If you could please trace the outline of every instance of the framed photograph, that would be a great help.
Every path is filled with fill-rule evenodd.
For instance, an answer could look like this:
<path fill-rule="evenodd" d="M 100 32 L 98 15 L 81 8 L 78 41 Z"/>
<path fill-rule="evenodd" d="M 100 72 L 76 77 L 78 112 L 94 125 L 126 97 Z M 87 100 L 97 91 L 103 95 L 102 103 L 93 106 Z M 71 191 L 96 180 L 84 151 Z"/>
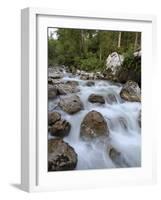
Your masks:
<path fill-rule="evenodd" d="M 21 24 L 21 40 L 22 48 L 21 63 L 22 67 L 21 74 L 21 102 L 22 120 L 21 127 L 22 137 L 21 144 L 22 148 L 21 157 L 21 183 L 22 189 L 30 192 L 35 191 L 46 191 L 81 188 L 92 188 L 126 184 L 150 184 L 155 183 L 156 176 L 155 163 L 155 134 L 153 130 L 153 109 L 152 99 L 151 68 L 155 66 L 155 16 L 147 16 L 115 14 L 98 12 L 94 13 L 33 8 L 22 9 Z"/>

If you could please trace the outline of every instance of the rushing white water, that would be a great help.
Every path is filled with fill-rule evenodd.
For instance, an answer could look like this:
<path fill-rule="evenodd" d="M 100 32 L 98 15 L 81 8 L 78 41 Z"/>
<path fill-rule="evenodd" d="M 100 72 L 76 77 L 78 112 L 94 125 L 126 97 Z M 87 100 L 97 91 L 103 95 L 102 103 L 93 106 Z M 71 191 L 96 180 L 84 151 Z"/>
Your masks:
<path fill-rule="evenodd" d="M 136 102 L 128 102 L 121 99 L 119 94 L 122 87 L 122 84 L 114 84 L 108 81 L 99 80 L 95 80 L 95 85 L 90 87 L 86 86 L 86 80 L 80 80 L 79 76 L 72 77 L 67 73 L 64 72 L 64 76 L 63 81 L 73 80 L 78 81 L 80 90 L 77 94 L 80 98 L 84 105 L 84 109 L 74 115 L 70 115 L 64 112 L 58 107 L 55 107 L 60 99 L 54 100 L 50 100 L 48 106 L 49 111 L 57 111 L 62 114 L 62 118 L 67 120 L 71 125 L 71 129 L 69 135 L 63 139 L 74 148 L 78 156 L 78 161 L 76 169 L 100 169 L 105 168 L 128 167 L 137 167 L 141 166 L 141 130 L 138 123 L 138 114 L 141 108 L 141 104 Z M 104 117 L 107 122 L 110 133 L 108 138 L 103 140 L 97 139 L 90 141 L 83 141 L 80 137 L 80 125 L 85 115 L 92 110 L 100 112 Z M 93 104 L 88 101 L 88 96 L 93 93 L 102 95 L 106 101 L 105 104 Z M 115 148 L 121 155 L 120 159 L 116 163 L 111 159 L 108 153 L 108 150 L 111 146 Z M 116 99 L 116 101 L 110 104 L 107 102 L 109 94 L 113 94 Z"/>

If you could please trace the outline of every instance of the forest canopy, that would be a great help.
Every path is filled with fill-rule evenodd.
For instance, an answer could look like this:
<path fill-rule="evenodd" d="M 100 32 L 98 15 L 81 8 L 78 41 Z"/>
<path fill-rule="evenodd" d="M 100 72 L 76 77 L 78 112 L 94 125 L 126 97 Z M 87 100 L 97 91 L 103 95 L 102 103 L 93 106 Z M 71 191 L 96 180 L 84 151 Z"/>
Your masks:
<path fill-rule="evenodd" d="M 48 34 L 48 66 L 63 65 L 69 66 L 73 66 L 79 69 L 87 71 L 93 71 L 102 70 L 105 68 L 106 60 L 109 54 L 115 51 L 125 56 L 128 56 L 134 53 L 141 45 L 141 32 L 129 32 L 121 31 L 123 32 L 115 31 L 92 30 L 78 29 L 74 29 L 60 28 L 58 29 L 52 29 L 55 31 L 50 30 Z"/>

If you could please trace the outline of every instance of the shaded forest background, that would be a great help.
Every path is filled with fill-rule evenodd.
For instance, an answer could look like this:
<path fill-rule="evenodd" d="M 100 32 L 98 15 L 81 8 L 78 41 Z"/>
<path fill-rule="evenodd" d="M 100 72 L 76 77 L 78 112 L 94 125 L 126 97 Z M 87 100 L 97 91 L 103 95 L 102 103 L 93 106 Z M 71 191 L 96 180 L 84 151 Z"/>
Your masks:
<path fill-rule="evenodd" d="M 109 54 L 115 51 L 118 53 L 123 55 L 126 59 L 127 64 L 133 58 L 133 54 L 137 49 L 141 47 L 141 32 L 130 32 L 108 31 L 96 30 L 74 29 L 68 29 L 60 28 L 56 29 L 56 33 L 51 31 L 48 40 L 48 65 L 50 66 L 61 65 L 65 65 L 71 67 L 73 66 L 79 69 L 87 71 L 103 71 L 106 66 L 106 60 Z M 57 37 L 53 37 L 54 34 Z"/>

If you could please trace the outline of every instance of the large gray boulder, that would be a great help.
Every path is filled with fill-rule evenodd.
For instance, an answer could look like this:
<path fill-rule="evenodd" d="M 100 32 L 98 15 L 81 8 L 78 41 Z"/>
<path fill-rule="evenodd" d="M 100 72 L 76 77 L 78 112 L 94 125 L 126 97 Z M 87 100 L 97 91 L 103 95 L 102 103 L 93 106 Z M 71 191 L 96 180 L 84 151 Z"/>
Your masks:
<path fill-rule="evenodd" d="M 77 155 L 73 147 L 72 147 L 67 143 L 65 142 L 61 139 L 52 139 L 48 141 L 48 171 L 58 171 L 71 170 L 75 169 L 75 168 L 77 164 Z"/>
<path fill-rule="evenodd" d="M 83 109 L 83 104 L 80 99 L 79 96 L 75 95 L 69 95 L 62 97 L 60 100 L 59 105 L 61 109 L 69 114 L 73 114 L 78 112 Z"/>
<path fill-rule="evenodd" d="M 106 70 L 109 71 L 107 70 L 111 71 L 111 74 L 114 75 L 115 75 L 120 68 L 124 60 L 124 59 L 123 55 L 118 54 L 117 52 L 112 52 L 114 53 L 111 53 L 108 57 L 106 61 Z"/>
<path fill-rule="evenodd" d="M 94 111 L 90 111 L 84 118 L 81 124 L 80 131 L 80 136 L 84 139 L 90 139 L 102 136 L 108 136 L 109 134 L 109 132 L 107 124 L 104 118 L 101 113 L 98 112 L 93 110 Z"/>
<path fill-rule="evenodd" d="M 135 82 L 130 80 L 126 82 L 123 87 L 120 93 L 121 98 L 122 98 L 127 101 L 134 102 L 140 102 L 141 100 L 141 91 L 138 84 Z"/>

